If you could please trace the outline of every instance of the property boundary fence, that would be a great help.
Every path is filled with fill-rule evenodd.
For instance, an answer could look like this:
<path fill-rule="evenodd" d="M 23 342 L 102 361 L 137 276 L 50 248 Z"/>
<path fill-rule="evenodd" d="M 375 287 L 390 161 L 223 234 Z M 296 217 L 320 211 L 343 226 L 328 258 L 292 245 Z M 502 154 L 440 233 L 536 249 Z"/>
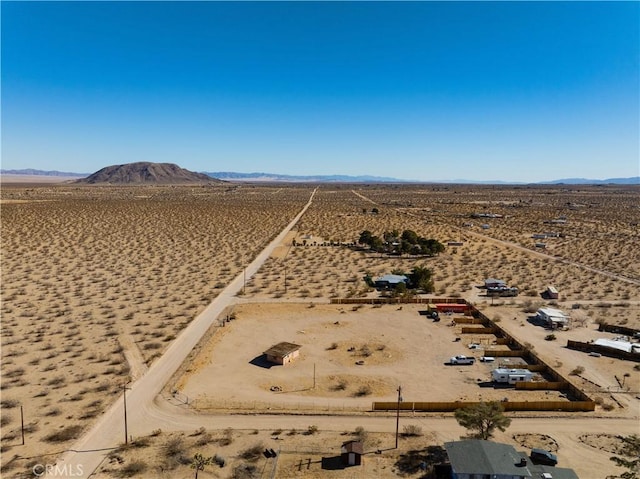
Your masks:
<path fill-rule="evenodd" d="M 435 304 L 467 304 L 464 299 L 452 298 L 397 298 L 384 297 L 380 298 L 331 298 L 331 304 Z"/>
<path fill-rule="evenodd" d="M 640 332 L 640 330 L 622 326 L 615 325 L 604 323 L 600 323 L 598 329 L 599 331 L 610 332 L 618 334 L 622 334 L 628 336 L 633 336 Z"/>
<path fill-rule="evenodd" d="M 506 412 L 515 411 L 556 411 L 579 412 L 595 411 L 595 403 L 592 401 L 505 401 L 500 403 Z M 403 402 L 399 404 L 401 411 L 440 412 L 453 412 L 458 409 L 477 405 L 479 402 Z M 374 402 L 371 407 L 375 411 L 394 411 L 398 409 L 398 402 Z"/>
<path fill-rule="evenodd" d="M 628 360 L 636 362 L 640 362 L 640 354 L 628 352 L 591 343 L 587 343 L 578 341 L 568 340 L 567 343 L 567 348 L 587 352 L 596 352 L 609 357 L 613 357 L 619 359 Z"/>
<path fill-rule="evenodd" d="M 538 381 L 533 382 L 515 382 L 515 390 L 557 390 L 561 391 L 568 388 L 568 382 L 556 382 Z"/>

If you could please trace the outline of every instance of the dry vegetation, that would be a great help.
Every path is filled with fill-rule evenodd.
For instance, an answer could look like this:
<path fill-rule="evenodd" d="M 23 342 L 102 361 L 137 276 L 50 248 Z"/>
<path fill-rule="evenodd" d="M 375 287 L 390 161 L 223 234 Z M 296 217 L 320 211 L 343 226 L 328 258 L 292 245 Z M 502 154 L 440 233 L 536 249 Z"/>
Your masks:
<path fill-rule="evenodd" d="M 3 478 L 13 466 L 7 463 L 16 453 L 28 458 L 58 451 L 80 434 L 120 393 L 122 384 L 141 373 L 216 295 L 302 208 L 312 191 L 312 186 L 100 187 L 2 185 L 2 270 L 1 274 L 2 356 L 1 410 Z M 498 277 L 522 290 L 520 298 L 499 301 L 487 315 L 508 322 L 515 316 L 517 328 L 528 327 L 522 313 L 522 301 L 530 300 L 529 309 L 544 304 L 539 295 L 548 283 L 556 285 L 562 297 L 558 305 L 570 311 L 586 332 L 599 320 L 640 328 L 640 248 L 640 215 L 638 187 L 528 187 L 323 185 L 296 229 L 247 285 L 245 297 L 252 300 L 323 300 L 327 298 L 375 295 L 361 280 L 366 273 L 375 276 L 420 265 L 434 269 L 436 295 L 461 296 L 489 309 L 491 304 L 476 287 L 487 277 Z M 445 253 L 433 258 L 387 257 L 375 255 L 338 243 L 353 243 L 365 228 L 375 232 L 410 229 L 441 242 L 462 241 L 464 246 L 448 247 Z M 356 352 L 370 364 L 384 364 L 381 346 L 397 357 L 401 348 L 369 338 L 353 345 L 356 351 L 346 352 L 344 340 L 336 338 L 320 346 L 329 354 L 334 341 L 337 363 L 354 361 Z M 392 395 L 394 384 L 358 382 L 356 376 L 327 378 L 325 394 L 355 398 L 361 386 Z M 161 466 L 150 460 L 126 470 L 100 474 L 139 474 Z M 28 445 L 19 447 L 19 406 L 24 405 Z M 563 236 L 546 239 L 547 249 L 535 248 L 532 233 L 557 232 Z M 586 373 L 574 380 L 604 383 L 586 360 Z M 504 218 L 470 218 L 472 213 L 496 213 Z M 629 382 L 637 381 L 638 371 L 630 368 Z M 123 450 L 124 463 L 110 465 L 115 470 L 130 462 Z M 603 394 L 601 404 L 616 404 L 609 396 Z M 552 224 L 544 222 L 565 217 L 566 223 Z M 187 438 L 186 455 L 196 451 Z M 561 366 L 568 370 L 581 364 L 577 361 Z M 580 263 L 567 265 L 556 258 Z M 290 246 L 293 239 L 306 246 Z"/>
<path fill-rule="evenodd" d="M 29 428 L 27 447 L 20 447 L 20 455 L 55 451 L 75 436 L 117 397 L 123 383 L 162 353 L 169 343 L 216 295 L 291 219 L 308 199 L 309 191 L 294 188 L 210 187 L 76 187 L 64 186 L 29 188 L 4 186 L 2 192 L 2 422 L 3 463 L 19 440 L 20 418 L 15 409 L 22 403 Z"/>

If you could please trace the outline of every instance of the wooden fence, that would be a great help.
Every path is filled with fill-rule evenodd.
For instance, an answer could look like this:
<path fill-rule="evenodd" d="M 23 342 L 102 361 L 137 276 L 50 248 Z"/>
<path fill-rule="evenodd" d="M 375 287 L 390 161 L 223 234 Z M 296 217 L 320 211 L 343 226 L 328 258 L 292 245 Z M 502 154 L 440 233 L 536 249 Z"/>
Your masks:
<path fill-rule="evenodd" d="M 618 334 L 622 334 L 628 336 L 633 336 L 640 332 L 640 330 L 632 328 L 604 323 L 600 323 L 598 330 L 601 331 L 614 333 Z"/>
<path fill-rule="evenodd" d="M 565 411 L 569 412 L 586 411 L 595 411 L 595 402 L 591 401 L 505 401 L 500 403 L 506 412 L 515 411 Z M 399 409 L 403 411 L 436 412 L 453 412 L 458 409 L 477 405 L 479 402 L 400 402 Z M 374 402 L 372 405 L 372 411 L 394 411 L 398 410 L 398 403 L 396 402 Z"/>
<path fill-rule="evenodd" d="M 490 334 L 494 335 L 494 334 L 499 331 L 495 328 L 491 327 L 477 328 L 479 327 L 462 327 L 461 329 L 461 333 L 464 334 Z"/>
<path fill-rule="evenodd" d="M 330 300 L 331 304 L 434 304 L 466 304 L 465 299 L 451 298 L 401 298 L 379 297 L 377 298 L 333 298 Z"/>
<path fill-rule="evenodd" d="M 567 348 L 587 352 L 596 352 L 605 356 L 637 362 L 640 362 L 640 354 L 628 352 L 596 344 L 577 341 L 567 340 Z"/>
<path fill-rule="evenodd" d="M 515 390 L 555 390 L 560 391 L 568 389 L 568 383 L 566 382 L 529 381 L 530 382 L 515 382 Z"/>
<path fill-rule="evenodd" d="M 527 353 L 523 350 L 498 350 L 486 349 L 484 352 L 484 356 L 501 357 L 525 357 Z"/>

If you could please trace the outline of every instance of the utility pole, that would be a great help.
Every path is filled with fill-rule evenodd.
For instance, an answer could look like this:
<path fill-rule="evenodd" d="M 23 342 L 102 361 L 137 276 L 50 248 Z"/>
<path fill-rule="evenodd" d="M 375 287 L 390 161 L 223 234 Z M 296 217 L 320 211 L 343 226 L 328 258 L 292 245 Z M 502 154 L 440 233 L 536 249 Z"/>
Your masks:
<path fill-rule="evenodd" d="M 286 295 L 287 291 L 287 273 L 286 264 L 284 267 L 284 292 Z"/>
<path fill-rule="evenodd" d="M 246 292 L 246 266 L 243 271 L 243 291 L 242 289 L 243 296 Z"/>
<path fill-rule="evenodd" d="M 125 444 L 128 444 L 128 432 L 127 415 L 126 394 L 126 390 L 131 388 L 127 388 L 127 384 L 126 382 L 123 386 L 124 398 L 123 396 L 124 408 L 124 428 L 125 440 Z"/>
<path fill-rule="evenodd" d="M 21 404 L 20 408 L 21 424 L 21 431 L 22 445 L 25 445 L 25 439 L 24 426 L 24 422 L 23 407 Z"/>
<path fill-rule="evenodd" d="M 397 388 L 398 394 L 397 407 L 396 426 L 395 447 L 396 449 L 398 448 L 399 428 L 400 405 L 400 404 L 403 400 L 402 396 L 401 395 L 402 387 L 398 385 L 398 390 Z"/>
<path fill-rule="evenodd" d="M 313 374 L 313 389 L 315 389 L 316 385 L 316 363 L 314 363 Z"/>

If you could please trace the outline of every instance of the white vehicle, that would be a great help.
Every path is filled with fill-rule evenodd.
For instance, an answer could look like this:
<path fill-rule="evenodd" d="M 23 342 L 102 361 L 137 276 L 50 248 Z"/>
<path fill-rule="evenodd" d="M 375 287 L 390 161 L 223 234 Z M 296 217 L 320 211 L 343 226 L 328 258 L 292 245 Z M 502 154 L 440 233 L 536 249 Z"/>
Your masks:
<path fill-rule="evenodd" d="M 476 343 L 472 343 L 468 345 L 469 349 L 476 350 L 480 349 L 483 347 L 479 344 Z"/>
<path fill-rule="evenodd" d="M 475 358 L 462 355 L 458 355 L 458 356 L 451 357 L 449 361 L 449 364 L 456 365 L 471 365 L 475 363 Z"/>
<path fill-rule="evenodd" d="M 495 359 L 495 357 L 487 356 L 482 356 L 480 359 L 481 362 L 493 362 Z"/>

